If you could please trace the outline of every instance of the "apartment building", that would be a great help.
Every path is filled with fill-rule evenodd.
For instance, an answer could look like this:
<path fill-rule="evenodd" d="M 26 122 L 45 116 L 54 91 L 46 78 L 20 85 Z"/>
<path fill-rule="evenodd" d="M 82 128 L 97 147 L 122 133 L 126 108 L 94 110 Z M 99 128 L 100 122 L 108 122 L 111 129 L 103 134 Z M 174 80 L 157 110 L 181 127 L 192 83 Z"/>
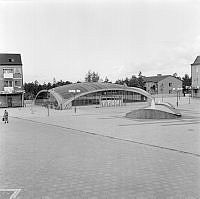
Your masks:
<path fill-rule="evenodd" d="M 180 91 L 181 93 L 182 87 L 182 80 L 179 79 L 173 76 L 169 75 L 163 75 L 159 74 L 156 76 L 143 77 L 145 83 L 145 87 L 146 91 L 152 94 L 174 94 L 178 91 Z"/>
<path fill-rule="evenodd" d="M 20 54 L 0 54 L 0 107 L 22 107 L 24 104 L 24 99 L 23 80 L 23 74 L 21 56 Z"/>
<path fill-rule="evenodd" d="M 195 63 L 191 64 L 191 69 L 192 85 L 192 96 L 195 97 L 200 97 L 200 56 L 197 56 L 197 57 L 194 62 Z"/>

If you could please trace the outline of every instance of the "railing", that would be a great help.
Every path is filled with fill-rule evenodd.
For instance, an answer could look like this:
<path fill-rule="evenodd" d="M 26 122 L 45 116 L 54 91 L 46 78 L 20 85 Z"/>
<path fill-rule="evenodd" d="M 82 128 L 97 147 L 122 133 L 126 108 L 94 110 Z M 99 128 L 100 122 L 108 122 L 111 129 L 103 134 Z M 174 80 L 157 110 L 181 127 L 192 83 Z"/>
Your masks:
<path fill-rule="evenodd" d="M 14 88 L 12 87 L 4 87 L 4 91 L 7 93 L 12 93 L 14 90 Z"/>
<path fill-rule="evenodd" d="M 13 73 L 4 73 L 4 78 L 13 78 Z"/>
<path fill-rule="evenodd" d="M 14 73 L 13 76 L 13 78 L 22 78 L 22 74 L 16 73 Z"/>

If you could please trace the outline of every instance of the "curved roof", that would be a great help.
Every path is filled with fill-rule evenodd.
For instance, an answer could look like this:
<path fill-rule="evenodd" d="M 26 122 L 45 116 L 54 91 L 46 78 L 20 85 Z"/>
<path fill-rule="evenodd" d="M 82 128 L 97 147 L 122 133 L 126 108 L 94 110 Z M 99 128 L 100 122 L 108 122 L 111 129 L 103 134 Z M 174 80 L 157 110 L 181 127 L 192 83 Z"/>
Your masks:
<path fill-rule="evenodd" d="M 127 87 L 122 85 L 109 83 L 90 82 L 83 82 L 85 83 L 80 83 L 70 84 L 54 88 L 53 90 L 63 97 L 64 99 L 68 99 L 74 96 L 74 94 L 69 92 L 69 90 L 80 90 L 79 94 L 86 93 L 99 90 L 107 90 L 120 89 L 124 89 Z"/>
<path fill-rule="evenodd" d="M 153 99 L 153 97 L 147 92 L 141 89 L 133 87 L 129 87 L 122 85 L 109 83 L 89 82 L 83 82 L 85 83 L 80 83 L 70 84 L 62 86 L 57 87 L 49 90 L 48 92 L 49 92 L 56 98 L 60 106 L 62 106 L 64 109 L 71 101 L 75 100 L 74 99 L 87 94 L 96 92 L 101 91 L 118 90 L 122 90 L 134 92 L 141 94 L 147 97 L 148 98 Z M 79 90 L 79 91 L 74 97 L 74 93 L 68 91 L 70 91 L 71 90 Z M 43 90 L 38 93 L 36 97 L 37 99 L 38 94 L 42 92 L 47 92 Z"/>

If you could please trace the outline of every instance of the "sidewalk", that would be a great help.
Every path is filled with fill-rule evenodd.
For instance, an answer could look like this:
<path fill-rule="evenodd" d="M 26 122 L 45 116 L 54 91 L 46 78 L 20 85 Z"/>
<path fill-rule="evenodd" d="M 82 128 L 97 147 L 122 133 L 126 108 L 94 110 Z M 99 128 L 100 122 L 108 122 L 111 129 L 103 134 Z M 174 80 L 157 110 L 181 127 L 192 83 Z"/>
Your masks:
<path fill-rule="evenodd" d="M 41 122 L 46 124 L 59 126 L 63 128 L 74 129 L 78 130 L 83 133 L 87 133 L 96 134 L 102 136 L 106 136 L 152 146 L 167 149 L 172 149 L 181 152 L 185 152 L 193 155 L 200 156 L 200 99 L 190 99 L 190 105 L 188 97 L 181 97 L 179 103 L 179 108 L 183 118 L 170 120 L 136 120 L 124 118 L 126 113 L 132 110 L 146 106 L 147 104 L 141 103 L 129 105 L 122 107 L 106 107 L 102 108 L 80 107 L 77 108 L 77 113 L 74 113 L 74 109 L 61 111 L 55 110 L 50 110 L 50 116 L 47 115 L 47 109 L 40 107 L 34 107 L 31 111 L 31 107 L 11 109 L 9 110 L 10 119 L 12 123 L 12 117 L 18 117 L 16 118 L 26 119 L 37 122 Z M 163 101 L 171 103 L 176 107 L 176 97 L 172 97 L 168 98 L 164 98 Z M 156 102 L 162 101 L 163 98 L 156 98 Z M 0 113 L 4 113 L 2 109 Z"/>

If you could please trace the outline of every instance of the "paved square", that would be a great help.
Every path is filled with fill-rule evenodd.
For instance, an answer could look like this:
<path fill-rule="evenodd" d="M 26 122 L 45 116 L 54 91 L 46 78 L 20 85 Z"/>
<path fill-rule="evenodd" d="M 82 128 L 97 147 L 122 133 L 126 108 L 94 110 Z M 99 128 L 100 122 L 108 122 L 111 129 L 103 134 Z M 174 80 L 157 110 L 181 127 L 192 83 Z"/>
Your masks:
<path fill-rule="evenodd" d="M 0 189 L 0 199 L 16 199 L 20 191 L 20 189 Z"/>
<path fill-rule="evenodd" d="M 0 125 L 0 189 L 7 189 L 16 188 L 21 189 L 17 199 L 49 199 L 72 198 L 94 198 L 98 199 L 117 198 L 164 198 L 168 199 L 175 198 L 200 198 L 200 170 L 199 123 L 200 112 L 198 108 L 194 109 L 193 104 L 186 104 L 186 102 L 179 105 L 184 117 L 179 120 L 165 120 L 159 121 L 145 120 L 141 121 L 135 120 L 129 120 L 123 117 L 127 110 L 135 107 L 124 107 L 120 109 L 111 108 L 103 109 L 80 109 L 75 116 L 72 110 L 60 112 L 51 110 L 50 117 L 47 117 L 45 109 L 36 108 L 33 114 L 26 109 L 16 109 L 8 110 L 11 116 L 9 125 L 2 123 Z M 194 105 L 199 108 L 199 101 Z"/>

